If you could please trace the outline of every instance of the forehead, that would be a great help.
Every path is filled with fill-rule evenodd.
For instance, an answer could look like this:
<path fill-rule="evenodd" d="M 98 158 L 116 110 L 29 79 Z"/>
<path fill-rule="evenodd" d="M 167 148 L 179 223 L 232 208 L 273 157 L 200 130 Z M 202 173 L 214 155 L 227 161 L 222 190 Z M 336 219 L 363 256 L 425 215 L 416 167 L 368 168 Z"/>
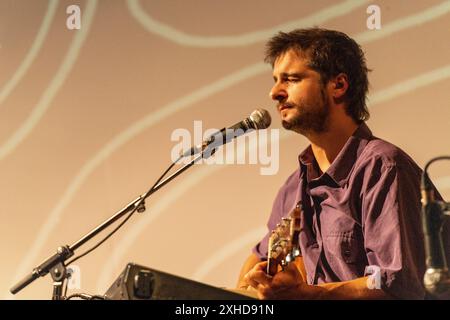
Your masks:
<path fill-rule="evenodd" d="M 305 54 L 292 49 L 291 49 L 280 55 L 275 61 L 273 68 L 273 72 L 274 76 L 281 73 L 286 73 L 299 72 L 303 71 L 312 70 L 308 66 L 309 61 Z"/>

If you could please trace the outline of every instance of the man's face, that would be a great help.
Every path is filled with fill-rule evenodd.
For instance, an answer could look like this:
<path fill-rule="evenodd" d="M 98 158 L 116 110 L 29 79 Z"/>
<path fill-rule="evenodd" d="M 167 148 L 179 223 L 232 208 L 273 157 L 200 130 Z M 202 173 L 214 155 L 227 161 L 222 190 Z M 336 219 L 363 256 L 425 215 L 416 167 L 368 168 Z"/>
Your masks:
<path fill-rule="evenodd" d="M 277 108 L 281 117 L 283 127 L 287 129 L 303 134 L 312 133 L 320 133 L 326 131 L 328 126 L 329 112 L 330 107 L 328 101 L 326 90 L 321 81 L 320 74 L 307 66 L 307 60 L 294 50 L 290 50 L 278 57 L 274 64 L 273 75 L 275 83 L 270 93 L 272 99 L 278 101 Z"/>

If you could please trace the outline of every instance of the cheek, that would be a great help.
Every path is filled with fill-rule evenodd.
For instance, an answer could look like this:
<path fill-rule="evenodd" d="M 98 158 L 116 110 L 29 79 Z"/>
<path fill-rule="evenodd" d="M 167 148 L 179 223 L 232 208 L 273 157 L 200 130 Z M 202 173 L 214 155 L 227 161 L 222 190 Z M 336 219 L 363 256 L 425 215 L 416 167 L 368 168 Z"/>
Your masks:
<path fill-rule="evenodd" d="M 320 86 L 317 84 L 313 83 L 307 79 L 305 79 L 297 83 L 293 84 L 289 87 L 289 94 L 297 99 L 304 100 L 308 100 L 312 98 L 317 95 L 320 91 Z"/>
<path fill-rule="evenodd" d="M 298 103 L 299 101 L 303 101 L 307 98 L 305 95 L 305 90 L 300 86 L 294 86 L 296 87 L 291 87 L 289 91 L 288 90 L 289 100 L 290 100 L 295 103 Z"/>
<path fill-rule="evenodd" d="M 303 94 L 305 103 L 309 105 L 316 106 L 320 106 L 324 104 L 326 102 L 327 96 L 325 89 L 319 86 L 310 86 L 307 91 Z"/>

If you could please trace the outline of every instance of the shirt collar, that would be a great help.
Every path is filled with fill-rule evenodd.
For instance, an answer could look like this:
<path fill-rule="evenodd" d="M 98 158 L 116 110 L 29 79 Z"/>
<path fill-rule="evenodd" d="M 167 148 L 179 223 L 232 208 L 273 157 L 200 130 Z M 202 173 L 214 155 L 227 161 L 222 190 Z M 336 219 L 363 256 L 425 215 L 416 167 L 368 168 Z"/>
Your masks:
<path fill-rule="evenodd" d="M 373 136 L 371 131 L 365 123 L 363 122 L 355 131 L 351 137 L 347 141 L 337 156 L 328 169 L 325 174 L 332 178 L 339 186 L 343 187 L 347 182 L 350 174 L 354 165 L 355 161 L 360 155 L 367 144 L 371 140 Z M 308 181 L 318 177 L 319 168 L 313 153 L 311 145 L 309 145 L 298 157 L 300 165 L 306 166 L 307 176 Z"/>

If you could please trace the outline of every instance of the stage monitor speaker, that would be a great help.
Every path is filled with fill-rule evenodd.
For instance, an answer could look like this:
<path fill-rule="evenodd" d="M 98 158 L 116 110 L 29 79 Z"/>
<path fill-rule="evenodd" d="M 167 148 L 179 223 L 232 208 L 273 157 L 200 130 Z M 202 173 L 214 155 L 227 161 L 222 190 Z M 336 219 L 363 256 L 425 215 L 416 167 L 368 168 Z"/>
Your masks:
<path fill-rule="evenodd" d="M 107 299 L 118 300 L 248 300 L 253 298 L 247 295 L 237 293 L 184 278 L 132 263 L 128 263 L 125 269 L 107 291 L 105 295 Z"/>

